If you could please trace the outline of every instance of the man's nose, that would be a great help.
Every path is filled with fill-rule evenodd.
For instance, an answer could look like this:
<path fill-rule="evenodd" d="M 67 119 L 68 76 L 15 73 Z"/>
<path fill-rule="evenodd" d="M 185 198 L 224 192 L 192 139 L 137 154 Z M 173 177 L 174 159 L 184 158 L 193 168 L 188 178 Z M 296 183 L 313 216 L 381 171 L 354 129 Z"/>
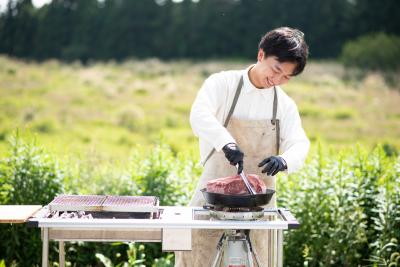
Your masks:
<path fill-rule="evenodd" d="M 279 85 L 280 81 L 281 83 L 282 75 L 275 75 L 272 77 L 272 81 L 274 85 Z"/>
<path fill-rule="evenodd" d="M 279 85 L 283 83 L 285 79 L 284 80 L 284 75 L 282 74 L 277 74 L 272 77 L 272 81 L 274 84 L 275 85 Z"/>

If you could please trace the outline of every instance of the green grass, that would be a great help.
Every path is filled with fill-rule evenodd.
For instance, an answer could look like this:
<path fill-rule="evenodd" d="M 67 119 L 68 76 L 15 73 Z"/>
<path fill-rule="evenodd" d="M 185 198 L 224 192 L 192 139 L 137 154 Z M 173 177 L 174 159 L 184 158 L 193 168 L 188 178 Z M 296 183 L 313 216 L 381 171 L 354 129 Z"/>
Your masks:
<path fill-rule="evenodd" d="M 121 63 L 109 62 L 95 63 L 85 66 L 78 63 L 64 64 L 54 60 L 40 63 L 22 61 L 0 56 L 0 153 L 5 152 L 7 140 L 17 129 L 22 137 L 35 139 L 49 151 L 59 156 L 84 156 L 100 158 L 106 162 L 118 161 L 124 164 L 128 162 L 130 153 L 136 145 L 147 146 L 162 139 L 171 146 L 174 152 L 187 151 L 198 153 L 197 141 L 191 131 L 188 119 L 191 105 L 204 79 L 212 73 L 223 70 L 244 68 L 252 62 L 234 61 L 216 61 L 196 62 L 186 61 L 162 62 L 156 59 L 140 61 L 132 60 Z M 337 148 L 358 142 L 370 147 L 381 142 L 400 148 L 400 104 L 400 88 L 390 88 L 385 84 L 383 75 L 376 73 L 366 74 L 363 79 L 349 76 L 340 64 L 332 62 L 311 62 L 301 76 L 295 78 L 284 88 L 297 104 L 302 117 L 304 128 L 312 141 L 318 140 Z"/>

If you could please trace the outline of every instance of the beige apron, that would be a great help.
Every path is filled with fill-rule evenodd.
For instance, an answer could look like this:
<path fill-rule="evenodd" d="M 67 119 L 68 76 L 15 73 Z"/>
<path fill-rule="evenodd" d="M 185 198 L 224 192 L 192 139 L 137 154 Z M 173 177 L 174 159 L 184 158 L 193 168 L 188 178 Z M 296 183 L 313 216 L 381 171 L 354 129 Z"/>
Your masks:
<path fill-rule="evenodd" d="M 273 118 L 270 120 L 246 120 L 230 118 L 241 90 L 242 84 L 242 77 L 238 86 L 236 95 L 226 121 L 227 129 L 244 153 L 244 172 L 248 174 L 257 174 L 265 183 L 268 188 L 275 189 L 275 178 L 271 176 L 261 173 L 262 168 L 257 167 L 258 163 L 267 157 L 278 154 L 279 146 L 279 122 L 276 118 L 277 102 L 276 90 L 274 87 L 274 97 Z M 216 247 L 219 239 L 222 234 L 223 230 L 192 230 L 192 251 L 180 252 L 175 252 L 175 266 L 182 267 L 202 267 L 211 266 L 216 253 Z M 190 204 L 190 206 L 203 206 L 205 201 L 199 189 L 204 188 L 209 180 L 221 177 L 231 176 L 237 173 L 236 167 L 230 165 L 223 152 L 217 152 L 213 151 L 209 156 Z M 276 239 L 276 231 L 272 230 L 251 230 L 251 235 L 252 243 L 260 259 L 262 266 L 267 267 L 276 266 L 276 253 L 275 249 Z M 264 207 L 272 208 L 276 206 L 275 194 L 270 203 Z"/>

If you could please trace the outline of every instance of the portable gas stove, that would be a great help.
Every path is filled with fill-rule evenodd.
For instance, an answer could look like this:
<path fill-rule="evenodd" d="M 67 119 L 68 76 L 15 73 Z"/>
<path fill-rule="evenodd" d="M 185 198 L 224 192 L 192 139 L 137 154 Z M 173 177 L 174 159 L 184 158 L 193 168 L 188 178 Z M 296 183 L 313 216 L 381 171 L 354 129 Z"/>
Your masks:
<path fill-rule="evenodd" d="M 241 266 L 245 267 L 250 266 L 262 266 L 259 258 L 250 238 L 250 229 L 243 230 L 235 230 L 232 229 L 224 231 L 220 238 L 216 248 L 217 251 L 211 267 L 220 267 L 222 262 L 224 266 Z M 209 210 L 210 216 L 211 219 L 222 220 L 245 221 L 268 220 L 274 220 L 274 215 L 266 215 L 264 208 L 256 206 L 254 207 L 226 207 L 210 205 L 205 205 L 204 208 Z M 273 266 L 279 266 L 279 255 L 282 255 L 282 236 L 278 237 L 278 233 L 270 230 L 275 244 L 275 249 L 270 257 L 273 264 Z"/>
<path fill-rule="evenodd" d="M 281 208 L 275 209 L 267 209 L 257 208 L 250 210 L 227 210 L 227 208 L 209 206 L 199 207 L 159 206 L 157 197 L 119 196 L 57 196 L 53 201 L 30 217 L 27 222 L 29 226 L 41 228 L 43 245 L 42 249 L 42 267 L 48 267 L 48 256 L 49 240 L 59 241 L 59 266 L 65 266 L 64 241 L 73 241 L 105 242 L 120 241 L 161 242 L 163 251 L 180 251 L 191 250 L 191 229 L 223 229 L 225 233 L 222 237 L 217 247 L 217 258 L 219 263 L 221 256 L 225 257 L 230 253 L 220 253 L 227 244 L 231 244 L 232 253 L 244 252 L 243 246 L 249 246 L 247 251 L 253 252 L 248 234 L 251 229 L 257 229 L 272 230 L 276 237 L 277 249 L 274 261 L 274 266 L 282 266 L 283 231 L 300 226 L 289 210 Z M 252 266 L 252 261 L 247 254 L 248 264 L 243 266 Z M 258 256 L 254 254 L 256 261 Z"/>

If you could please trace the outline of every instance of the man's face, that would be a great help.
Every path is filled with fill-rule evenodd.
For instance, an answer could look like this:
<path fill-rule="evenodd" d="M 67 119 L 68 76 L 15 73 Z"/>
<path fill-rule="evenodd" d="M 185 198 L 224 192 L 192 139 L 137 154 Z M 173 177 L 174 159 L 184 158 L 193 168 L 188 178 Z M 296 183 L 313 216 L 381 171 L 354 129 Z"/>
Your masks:
<path fill-rule="evenodd" d="M 275 85 L 282 85 L 288 82 L 292 76 L 293 73 L 296 67 L 296 63 L 290 62 L 279 62 L 276 56 L 271 56 L 265 57 L 264 52 L 260 49 L 258 56 L 258 60 L 254 68 L 256 75 L 256 86 L 260 88 L 267 88 L 272 87 Z"/>

